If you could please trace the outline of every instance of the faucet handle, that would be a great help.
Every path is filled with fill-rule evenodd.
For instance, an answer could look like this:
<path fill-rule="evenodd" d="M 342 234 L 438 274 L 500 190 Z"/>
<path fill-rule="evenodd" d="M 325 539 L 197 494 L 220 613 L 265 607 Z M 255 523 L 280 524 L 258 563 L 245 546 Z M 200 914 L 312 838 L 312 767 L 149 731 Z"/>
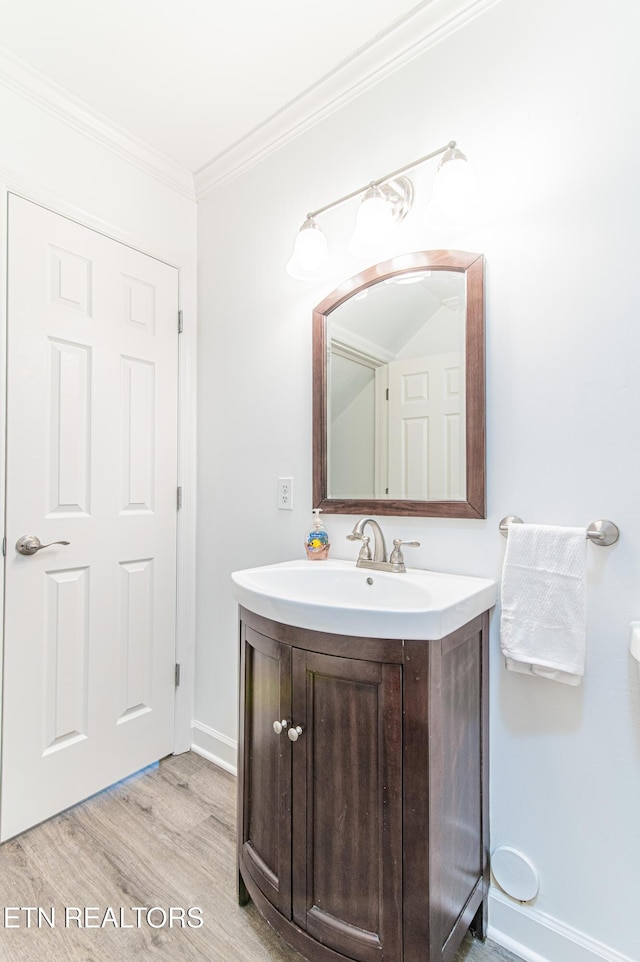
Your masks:
<path fill-rule="evenodd" d="M 371 551 L 369 545 L 370 540 L 368 536 L 362 536 L 362 545 L 358 556 L 358 560 L 371 560 Z"/>
<path fill-rule="evenodd" d="M 415 541 L 403 541 L 399 539 L 394 539 L 393 542 L 394 547 L 390 556 L 389 561 L 392 566 L 394 571 L 402 572 L 406 570 L 401 546 L 419 547 L 421 542 Z"/>
<path fill-rule="evenodd" d="M 371 551 L 369 546 L 370 538 L 362 533 L 354 531 L 347 535 L 346 536 L 347 540 L 354 541 L 361 541 L 362 543 L 358 557 L 358 561 L 363 560 L 371 560 Z"/>

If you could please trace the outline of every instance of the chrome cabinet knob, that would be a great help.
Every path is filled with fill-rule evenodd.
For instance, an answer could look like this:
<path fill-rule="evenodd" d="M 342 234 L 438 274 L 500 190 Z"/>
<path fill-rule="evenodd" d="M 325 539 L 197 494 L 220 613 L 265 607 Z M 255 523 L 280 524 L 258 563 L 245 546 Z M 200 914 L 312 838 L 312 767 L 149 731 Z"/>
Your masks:
<path fill-rule="evenodd" d="M 288 723 L 287 723 L 286 719 L 282 719 L 282 721 L 277 720 L 273 722 L 273 729 L 276 734 L 281 734 L 283 730 L 287 728 Z"/>
<path fill-rule="evenodd" d="M 31 535 L 26 535 L 19 538 L 15 546 L 17 551 L 22 554 L 28 556 L 33 555 L 43 548 L 58 544 L 61 545 L 70 545 L 69 541 L 57 541 L 46 544 L 42 544 L 37 536 Z"/>
<path fill-rule="evenodd" d="M 296 742 L 301 734 L 303 733 L 303 729 L 299 726 L 294 727 L 296 728 L 290 728 L 287 733 L 288 737 L 292 742 Z"/>

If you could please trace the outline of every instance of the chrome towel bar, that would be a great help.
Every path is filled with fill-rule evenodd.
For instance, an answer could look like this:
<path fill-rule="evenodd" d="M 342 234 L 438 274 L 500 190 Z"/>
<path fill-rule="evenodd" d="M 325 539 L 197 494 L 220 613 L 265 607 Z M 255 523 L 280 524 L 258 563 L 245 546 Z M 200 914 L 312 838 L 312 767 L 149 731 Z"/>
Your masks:
<path fill-rule="evenodd" d="M 590 524 L 586 530 L 586 537 L 595 544 L 601 546 L 608 546 L 614 544 L 619 538 L 619 529 L 613 522 L 601 519 Z M 508 537 L 508 525 L 511 523 L 522 524 L 523 520 L 516 516 L 507 516 L 502 519 L 499 525 L 499 530 L 504 537 Z"/>

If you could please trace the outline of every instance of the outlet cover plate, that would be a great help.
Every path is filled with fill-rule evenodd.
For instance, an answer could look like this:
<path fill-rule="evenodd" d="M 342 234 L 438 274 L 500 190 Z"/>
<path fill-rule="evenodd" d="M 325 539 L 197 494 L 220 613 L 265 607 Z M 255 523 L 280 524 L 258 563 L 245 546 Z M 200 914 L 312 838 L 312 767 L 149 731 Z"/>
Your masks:
<path fill-rule="evenodd" d="M 293 510 L 293 477 L 278 477 L 278 509 Z"/>

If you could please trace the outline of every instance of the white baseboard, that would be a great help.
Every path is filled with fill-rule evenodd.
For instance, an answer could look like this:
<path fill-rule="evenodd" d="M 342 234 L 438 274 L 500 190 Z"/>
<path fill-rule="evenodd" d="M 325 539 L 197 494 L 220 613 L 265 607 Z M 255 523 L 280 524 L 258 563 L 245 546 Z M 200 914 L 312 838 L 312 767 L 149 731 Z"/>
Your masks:
<path fill-rule="evenodd" d="M 536 909 L 513 901 L 493 887 L 489 897 L 489 918 L 488 937 L 527 962 L 625 962 L 635 962 L 632 958 L 593 939 Z"/>
<path fill-rule="evenodd" d="M 192 724 L 192 750 L 233 775 L 237 775 L 237 743 L 232 739 L 202 723 L 194 720 Z"/>

